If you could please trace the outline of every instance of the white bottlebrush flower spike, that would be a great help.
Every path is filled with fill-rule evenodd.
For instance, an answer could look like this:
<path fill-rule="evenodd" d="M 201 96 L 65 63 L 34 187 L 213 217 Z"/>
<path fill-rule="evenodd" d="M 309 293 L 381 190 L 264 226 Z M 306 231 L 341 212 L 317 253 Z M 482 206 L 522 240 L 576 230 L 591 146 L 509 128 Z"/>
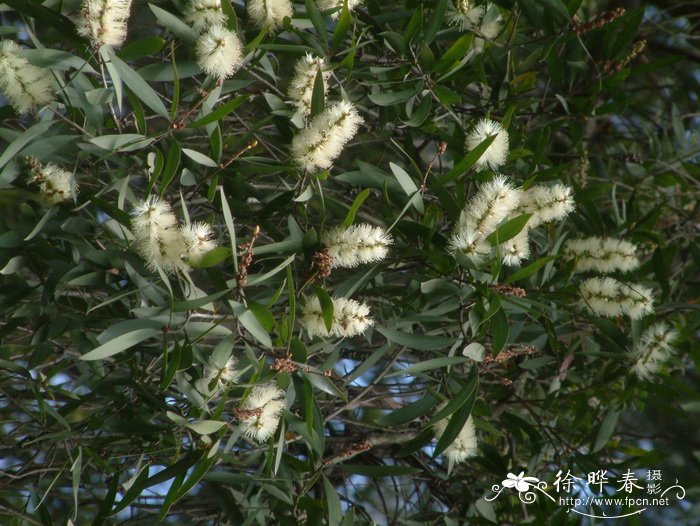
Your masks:
<path fill-rule="evenodd" d="M 582 300 L 581 305 L 598 315 L 606 317 L 614 317 L 622 315 L 626 315 L 633 319 L 639 319 L 653 311 L 653 298 L 651 289 L 638 284 L 626 284 L 609 277 L 603 278 L 591 278 L 581 283 L 580 290 Z"/>
<path fill-rule="evenodd" d="M 503 263 L 507 266 L 516 266 L 520 265 L 522 261 L 528 258 L 530 254 L 528 227 L 526 226 L 521 232 L 501 245 L 501 251 L 503 258 Z"/>
<path fill-rule="evenodd" d="M 206 382 L 206 386 L 209 387 L 214 381 L 215 383 L 213 389 L 217 391 L 225 387 L 225 386 L 238 380 L 242 372 L 237 367 L 237 363 L 234 357 L 230 357 L 223 366 L 218 366 L 212 359 L 205 368 L 204 375 Z"/>
<path fill-rule="evenodd" d="M 473 52 L 477 54 L 483 51 L 486 41 L 495 39 L 501 31 L 502 18 L 497 6 L 491 5 L 486 11 L 479 25 L 472 28 L 472 29 L 482 36 L 475 36 L 472 46 Z"/>
<path fill-rule="evenodd" d="M 475 164 L 478 169 L 487 166 L 492 169 L 496 169 L 505 163 L 509 149 L 509 137 L 507 132 L 500 123 L 487 119 L 482 119 L 477 124 L 467 137 L 467 150 L 471 151 L 490 136 L 495 136 L 493 141 Z"/>
<path fill-rule="evenodd" d="M 318 7 L 322 11 L 328 11 L 332 9 L 336 10 L 329 16 L 334 19 L 338 18 L 344 4 L 344 0 L 317 0 Z M 358 6 L 362 4 L 362 0 L 348 0 L 347 3 L 349 12 L 351 12 Z"/>
<path fill-rule="evenodd" d="M 223 11 L 220 0 L 190 0 L 185 8 L 184 15 L 185 21 L 191 24 L 196 30 L 201 31 L 214 26 L 221 26 L 225 25 L 227 19 L 226 15 Z"/>
<path fill-rule="evenodd" d="M 359 224 L 346 228 L 338 227 L 327 230 L 322 237 L 321 242 L 327 249 L 328 255 L 332 257 L 331 268 L 342 267 L 354 267 L 360 264 L 374 262 L 384 259 L 388 252 L 388 246 L 394 241 L 381 227 L 377 227 L 367 224 Z"/>
<path fill-rule="evenodd" d="M 298 61 L 295 66 L 294 76 L 291 82 L 288 93 L 300 114 L 308 116 L 311 110 L 311 105 L 314 85 L 317 73 L 320 68 L 324 82 L 324 98 L 328 88 L 328 79 L 331 73 L 324 59 L 312 55 L 308 53 Z"/>
<path fill-rule="evenodd" d="M 284 392 L 271 383 L 255 386 L 241 406 L 240 426 L 244 435 L 261 443 L 265 441 L 275 433 L 279 424 L 280 416 L 285 406 Z"/>
<path fill-rule="evenodd" d="M 222 80 L 233 75 L 241 65 L 243 60 L 243 45 L 235 32 L 229 30 L 222 26 L 212 26 L 198 37 L 195 48 L 198 64 L 202 70 L 216 78 Z"/>
<path fill-rule="evenodd" d="M 449 23 L 456 26 L 461 30 L 477 28 L 484 14 L 484 8 L 476 5 L 470 0 L 455 0 L 448 6 L 447 15 Z"/>
<path fill-rule="evenodd" d="M 636 255 L 636 245 L 627 241 L 610 238 L 591 237 L 567 241 L 564 247 L 564 253 L 570 258 L 574 259 L 574 272 L 594 271 L 604 273 L 609 273 L 617 271 L 624 272 L 637 268 L 640 263 Z"/>
<path fill-rule="evenodd" d="M 200 262 L 205 254 L 215 248 L 216 244 L 213 240 L 213 232 L 210 225 L 202 222 L 197 222 L 187 226 L 183 226 L 181 233 L 184 239 L 186 250 L 187 259 L 192 264 L 196 264 Z"/>
<path fill-rule="evenodd" d="M 293 139 L 291 149 L 292 156 L 303 169 L 309 172 L 330 168 L 334 160 L 339 156 L 347 142 L 354 136 L 363 120 L 353 105 L 345 100 L 328 107 L 321 113 L 314 117 L 308 127 L 300 131 Z"/>
<path fill-rule="evenodd" d="M 268 27 L 274 30 L 282 26 L 285 17 L 291 18 L 293 15 L 293 7 L 290 0 L 248 0 L 247 9 L 248 15 L 258 28 Z"/>
<path fill-rule="evenodd" d="M 678 337 L 678 332 L 662 322 L 653 325 L 643 332 L 640 339 L 633 348 L 630 354 L 633 361 L 632 372 L 639 378 L 645 380 L 649 380 L 660 371 L 673 352 L 673 343 Z"/>
<path fill-rule="evenodd" d="M 3 40 L 0 43 L 0 89 L 18 114 L 26 114 L 53 101 L 54 97 L 53 79 L 50 71 L 33 65 L 19 55 L 23 49 L 13 41 Z"/>
<path fill-rule="evenodd" d="M 505 177 L 499 176 L 481 186 L 478 192 L 467 204 L 461 215 L 450 239 L 449 248 L 452 253 L 460 252 L 476 264 L 481 263 L 490 251 L 490 245 L 485 240 L 487 236 L 494 232 L 501 222 L 510 216 L 513 211 L 518 205 L 520 192 L 514 188 Z"/>
<path fill-rule="evenodd" d="M 533 187 L 522 193 L 520 206 L 518 208 L 517 213 L 529 213 L 533 215 L 528 222 L 528 228 L 534 228 L 545 223 L 556 220 L 560 220 L 567 216 L 574 208 L 574 202 L 572 194 L 572 188 L 562 184 L 556 184 L 551 186 L 539 185 Z"/>
<path fill-rule="evenodd" d="M 177 270 L 185 270 L 189 268 L 185 260 L 187 253 L 187 247 L 177 220 L 168 204 L 155 196 L 151 196 L 144 202 L 133 209 L 131 223 L 137 251 L 152 270 L 159 268 L 166 272 L 171 272 Z"/>
<path fill-rule="evenodd" d="M 90 39 L 95 46 L 108 45 L 119 48 L 124 42 L 127 35 L 127 25 L 130 13 L 131 0 L 83 0 L 81 16 L 77 25 L 79 34 Z"/>
<path fill-rule="evenodd" d="M 78 187 L 73 173 L 67 171 L 55 164 L 51 163 L 42 166 L 38 161 L 33 159 L 30 161 L 32 166 L 31 171 L 32 178 L 31 182 L 37 184 L 40 189 L 42 198 L 46 204 L 51 205 L 60 203 L 66 201 L 74 201 L 78 191 Z"/>
<path fill-rule="evenodd" d="M 451 466 L 457 463 L 461 463 L 476 455 L 478 451 L 477 442 L 473 421 L 470 415 L 460 432 L 452 443 L 445 449 L 444 454 L 446 455 Z M 448 417 L 434 424 L 438 441 L 445 431 L 448 424 Z"/>
<path fill-rule="evenodd" d="M 481 186 L 475 196 L 470 201 L 460 215 L 459 224 L 460 229 L 474 229 L 481 235 L 485 237 L 494 232 L 501 222 L 509 216 L 518 205 L 521 193 L 513 187 L 506 177 L 498 176 Z"/>
<path fill-rule="evenodd" d="M 343 298 L 332 299 L 334 308 L 332 326 L 329 333 L 325 325 L 321 305 L 317 296 L 307 298 L 302 311 L 301 322 L 310 337 L 319 336 L 351 337 L 363 333 L 369 326 L 373 325 L 373 321 L 369 316 L 369 307 L 354 300 Z"/>

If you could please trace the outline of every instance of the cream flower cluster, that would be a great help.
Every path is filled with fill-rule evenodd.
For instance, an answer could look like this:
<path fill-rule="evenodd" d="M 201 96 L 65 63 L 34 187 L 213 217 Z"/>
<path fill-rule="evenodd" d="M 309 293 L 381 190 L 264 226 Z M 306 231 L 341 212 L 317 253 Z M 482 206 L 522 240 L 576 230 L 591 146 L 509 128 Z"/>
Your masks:
<path fill-rule="evenodd" d="M 478 192 L 469 202 L 461 214 L 457 225 L 449 242 L 450 251 L 454 253 L 459 251 L 474 263 L 479 264 L 488 256 L 491 250 L 490 244 L 486 241 L 486 237 L 495 231 L 499 224 L 509 216 L 517 206 L 519 201 L 519 193 L 504 176 L 499 176 L 482 185 Z"/>
<path fill-rule="evenodd" d="M 562 184 L 557 184 L 550 186 L 540 185 L 534 186 L 522 193 L 519 206 L 516 213 L 520 214 L 529 213 L 533 215 L 528 222 L 528 228 L 535 228 L 542 224 L 561 219 L 565 217 L 574 210 L 574 202 L 572 194 L 572 188 Z"/>
<path fill-rule="evenodd" d="M 202 31 L 213 26 L 224 26 L 227 20 L 227 16 L 223 11 L 221 4 L 221 0 L 190 0 L 184 10 L 184 20 L 192 25 L 195 30 Z"/>
<path fill-rule="evenodd" d="M 457 26 L 460 30 L 478 28 L 485 11 L 483 7 L 475 5 L 471 0 L 454 0 L 448 7 L 447 14 L 448 20 L 450 24 Z"/>
<path fill-rule="evenodd" d="M 0 89 L 18 114 L 26 114 L 53 101 L 54 97 L 54 90 L 52 77 L 50 71 L 33 65 L 20 56 L 22 48 L 14 42 L 9 40 L 1 40 L 0 45 Z"/>
<path fill-rule="evenodd" d="M 212 360 L 205 368 L 204 372 L 204 376 L 206 383 L 207 391 L 212 383 L 214 383 L 213 391 L 219 391 L 229 384 L 237 381 L 240 377 L 242 373 L 237 367 L 237 362 L 234 357 L 230 357 L 223 366 L 220 366 Z"/>
<path fill-rule="evenodd" d="M 586 238 L 567 241 L 564 247 L 564 254 L 574 260 L 574 272 L 596 271 L 602 273 L 611 273 L 616 271 L 625 272 L 638 268 L 640 263 L 636 255 L 637 246 L 631 242 L 610 238 L 590 237 Z"/>
<path fill-rule="evenodd" d="M 463 462 L 477 454 L 477 440 L 472 417 L 470 416 L 461 430 L 453 442 L 446 448 L 444 452 L 450 463 L 450 465 Z M 438 440 L 444 433 L 448 424 L 448 418 L 437 421 L 434 425 Z"/>
<path fill-rule="evenodd" d="M 491 252 L 491 246 L 486 239 L 504 221 L 525 213 L 533 214 L 526 225 L 519 234 L 500 245 L 504 264 L 511 266 L 516 265 L 529 256 L 529 230 L 549 221 L 564 218 L 573 208 L 573 200 L 571 196 L 571 189 L 562 185 L 536 187 L 527 191 L 522 191 L 513 187 L 504 176 L 498 176 L 481 187 L 462 212 L 448 244 L 452 253 L 460 252 L 475 264 L 481 264 Z"/>
<path fill-rule="evenodd" d="M 529 257 L 530 252 L 529 245 L 529 232 L 540 225 L 565 218 L 574 208 L 574 202 L 571 187 L 559 183 L 551 186 L 539 185 L 519 193 L 519 204 L 511 217 L 527 213 L 532 214 L 522 231 L 502 245 L 503 263 L 508 266 L 516 266 Z"/>
<path fill-rule="evenodd" d="M 314 86 L 317 73 L 320 69 L 323 78 L 324 92 L 324 98 L 328 89 L 328 79 L 331 73 L 326 62 L 323 58 L 315 57 L 308 53 L 295 64 L 294 76 L 289 87 L 288 94 L 297 108 L 297 112 L 306 117 L 310 114 Z"/>
<path fill-rule="evenodd" d="M 361 334 L 369 327 L 373 325 L 373 321 L 369 316 L 369 306 L 351 299 L 337 298 L 332 299 L 333 305 L 333 321 L 330 332 L 325 325 L 321 305 L 317 296 L 307 298 L 302 311 L 301 322 L 310 337 L 321 336 L 350 337 Z"/>
<path fill-rule="evenodd" d="M 580 284 L 581 306 L 589 309 L 595 314 L 606 317 L 616 317 L 622 315 L 626 315 L 633 319 L 639 319 L 653 311 L 653 298 L 651 289 L 638 284 L 626 284 L 610 277 L 600 278 L 595 277 L 586 280 Z"/>
<path fill-rule="evenodd" d="M 195 264 L 201 261 L 202 257 L 216 246 L 212 239 L 213 233 L 210 225 L 203 223 L 198 223 L 180 226 L 176 217 L 172 211 L 170 205 L 156 196 L 152 196 L 133 210 L 131 223 L 137 251 L 152 270 L 159 268 L 166 272 L 185 271 L 189 269 L 190 264 Z"/>
<path fill-rule="evenodd" d="M 261 29 L 267 27 L 273 30 L 280 28 L 283 24 L 284 18 L 291 18 L 293 15 L 293 7 L 290 0 L 248 0 L 247 11 L 250 18 Z"/>
<path fill-rule="evenodd" d="M 196 43 L 195 48 L 198 64 L 203 71 L 219 80 L 223 80 L 233 75 L 240 67 L 243 61 L 243 45 L 236 33 L 220 25 L 213 25 L 205 30 L 199 37 Z"/>
<path fill-rule="evenodd" d="M 467 136 L 466 141 L 467 150 L 471 151 L 490 136 L 496 136 L 486 150 L 476 162 L 475 166 L 480 169 L 486 166 L 494 170 L 505 163 L 509 149 L 509 137 L 508 132 L 504 129 L 500 123 L 487 119 L 482 119 Z"/>
<path fill-rule="evenodd" d="M 65 201 L 74 200 L 78 192 L 78 187 L 73 173 L 67 171 L 52 162 L 42 166 L 36 159 L 30 158 L 29 161 L 31 168 L 31 178 L 30 182 L 38 185 L 44 202 L 49 205 L 57 204 Z"/>
<path fill-rule="evenodd" d="M 355 267 L 361 264 L 374 262 L 384 259 L 388 252 L 388 247 L 393 243 L 393 239 L 381 227 L 377 227 L 367 224 L 358 224 L 347 228 L 337 227 L 327 230 L 321 238 L 322 244 L 326 247 L 328 255 L 332 257 L 331 268 L 344 267 Z"/>
<path fill-rule="evenodd" d="M 312 119 L 309 125 L 298 133 L 293 139 L 291 149 L 292 156 L 303 169 L 309 172 L 330 168 L 334 160 L 339 156 L 347 142 L 354 136 L 363 120 L 353 105 L 345 100 L 333 104 Z"/>
<path fill-rule="evenodd" d="M 77 25 L 79 34 L 90 39 L 95 46 L 108 45 L 119 48 L 124 42 L 127 35 L 127 25 L 130 14 L 131 0 L 83 0 L 81 14 Z"/>
<path fill-rule="evenodd" d="M 317 3 L 320 10 L 325 11 L 330 11 L 331 9 L 335 10 L 330 15 L 332 19 L 337 19 L 339 16 L 341 11 L 344 4 L 344 0 L 317 0 Z M 354 11 L 356 7 L 362 4 L 362 0 L 347 0 L 348 9 L 350 12 Z"/>
<path fill-rule="evenodd" d="M 252 413 L 241 418 L 240 424 L 243 434 L 250 439 L 253 439 L 260 443 L 264 442 L 274 434 L 278 427 L 281 414 L 286 405 L 284 399 L 284 392 L 271 383 L 256 385 L 241 406 L 241 410 Z"/>
<path fill-rule="evenodd" d="M 644 380 L 648 380 L 658 373 L 674 351 L 672 344 L 678 337 L 678 333 L 674 329 L 663 323 L 657 323 L 645 330 L 640 339 L 633 348 L 630 354 L 634 364 L 631 369 L 634 374 L 639 378 Z"/>

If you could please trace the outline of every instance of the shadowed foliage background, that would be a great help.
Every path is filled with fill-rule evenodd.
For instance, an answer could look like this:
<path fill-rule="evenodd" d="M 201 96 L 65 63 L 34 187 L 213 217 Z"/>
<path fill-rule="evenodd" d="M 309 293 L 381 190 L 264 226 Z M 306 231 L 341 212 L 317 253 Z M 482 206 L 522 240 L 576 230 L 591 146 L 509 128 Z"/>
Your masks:
<path fill-rule="evenodd" d="M 449 24 L 449 0 L 394 3 L 371 0 L 334 18 L 311 1 L 294 3 L 294 17 L 273 33 L 255 28 L 241 3 L 222 0 L 228 28 L 237 31 L 245 45 L 243 66 L 222 84 L 201 72 L 194 53 L 195 31 L 183 21 L 184 0 L 133 1 L 125 45 L 98 50 L 76 32 L 79 0 L 4 0 L 0 5 L 0 36 L 22 43 L 27 61 L 51 71 L 57 87 L 56 100 L 33 115 L 18 115 L 9 103 L 0 108 L 0 312 L 0 523 L 5 524 L 446 524 L 594 524 L 545 498 L 524 506 L 514 491 L 487 502 L 492 486 L 521 471 L 552 484 L 559 469 L 581 477 L 603 468 L 616 480 L 630 468 L 643 480 L 648 469 L 662 470 L 665 488 L 676 480 L 685 488 L 685 499 L 615 522 L 619 524 L 698 524 L 700 487 L 698 299 L 698 105 L 699 85 L 698 9 L 694 3 L 524 0 L 489 2 L 489 16 L 501 18 L 494 33 Z M 531 231 L 531 256 L 519 269 L 502 266 L 498 256 L 477 267 L 448 253 L 448 239 L 460 212 L 493 170 L 477 170 L 464 145 L 468 130 L 485 116 L 501 122 L 510 135 L 510 153 L 502 172 L 517 186 L 563 183 L 572 187 L 577 209 L 567 218 Z M 623 277 L 654 289 L 655 312 L 640 320 L 599 318 L 579 305 L 580 276 L 562 254 L 564 240 L 597 234 L 637 243 L 641 266 Z M 304 173 L 289 156 L 291 140 L 303 124 L 286 94 L 297 60 L 308 52 L 325 58 L 331 67 L 326 100 L 315 91 L 312 114 L 334 101 L 351 100 L 365 121 L 329 171 Z M 167 200 L 180 220 L 211 223 L 218 246 L 189 272 L 153 272 L 134 249 L 130 211 L 152 193 Z M 386 260 L 322 275 L 314 262 L 324 230 L 364 222 L 390 229 L 394 241 Z M 374 326 L 354 338 L 309 338 L 298 319 L 306 297 L 351 297 L 370 306 Z M 284 390 L 287 403 L 275 435 L 261 444 L 240 435 L 241 404 L 255 386 L 268 382 Z M 677 349 L 662 372 L 645 382 L 632 375 L 629 351 L 647 326 L 664 321 L 678 330 Z M 471 414 L 479 443 L 477 455 L 450 469 L 431 425 L 441 402 L 447 401 L 455 432 Z M 76 201 L 46 207 L 28 176 L 28 156 L 73 171 L 80 188 Z M 209 394 L 205 368 L 235 357 L 241 378 Z M 475 342 L 486 354 L 465 356 L 462 350 Z M 588 495 L 584 480 L 576 494 Z"/>

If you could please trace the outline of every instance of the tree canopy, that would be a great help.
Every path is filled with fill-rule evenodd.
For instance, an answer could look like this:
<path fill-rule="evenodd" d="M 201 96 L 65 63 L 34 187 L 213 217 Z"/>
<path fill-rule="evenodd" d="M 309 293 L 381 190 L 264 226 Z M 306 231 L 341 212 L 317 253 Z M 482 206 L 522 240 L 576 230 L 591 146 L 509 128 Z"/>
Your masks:
<path fill-rule="evenodd" d="M 597 524 L 618 515 L 617 524 L 698 524 L 700 492 L 698 250 L 700 48 L 697 44 L 697 11 L 684 3 L 589 0 L 437 0 L 431 1 L 285 0 L 3 0 L 0 4 L 0 416 L 0 522 L 4 524 L 388 525 Z M 663 493 L 671 502 L 651 505 L 583 500 L 592 497 L 658 497 Z"/>

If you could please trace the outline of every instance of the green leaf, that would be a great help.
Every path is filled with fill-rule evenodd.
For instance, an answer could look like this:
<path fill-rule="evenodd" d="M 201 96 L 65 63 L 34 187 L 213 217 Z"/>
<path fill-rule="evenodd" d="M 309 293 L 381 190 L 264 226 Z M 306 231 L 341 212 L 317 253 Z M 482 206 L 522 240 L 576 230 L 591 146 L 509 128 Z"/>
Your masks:
<path fill-rule="evenodd" d="M 352 17 L 348 8 L 348 2 L 345 0 L 342 7 L 335 30 L 334 30 L 332 42 L 334 48 L 338 48 L 342 42 L 351 26 Z"/>
<path fill-rule="evenodd" d="M 476 163 L 495 139 L 496 135 L 488 137 L 473 149 L 467 153 L 465 157 L 458 162 L 451 170 L 442 176 L 438 177 L 438 181 L 443 185 L 455 179 L 459 176 L 463 174 Z"/>
<path fill-rule="evenodd" d="M 440 72 L 447 70 L 455 61 L 462 59 L 466 55 L 470 48 L 474 37 L 473 33 L 469 32 L 460 37 L 440 58 L 434 67 L 435 71 Z"/>
<path fill-rule="evenodd" d="M 430 44 L 434 39 L 439 29 L 443 25 L 448 4 L 448 0 L 438 0 L 435 8 L 432 12 L 423 32 L 423 39 L 426 44 Z"/>
<path fill-rule="evenodd" d="M 197 263 L 191 266 L 195 268 L 209 268 L 213 267 L 217 265 L 226 259 L 231 255 L 231 249 L 228 247 L 215 247 L 215 248 L 203 255 L 201 260 Z"/>
<path fill-rule="evenodd" d="M 238 302 L 230 301 L 231 306 L 234 314 L 238 320 L 249 333 L 264 346 L 268 348 L 272 347 L 272 342 L 269 334 L 260 323 L 253 313 Z"/>
<path fill-rule="evenodd" d="M 328 526 L 340 526 L 343 516 L 343 514 L 340 499 L 337 490 L 327 477 L 323 475 L 323 483 L 326 506 L 328 513 Z"/>
<path fill-rule="evenodd" d="M 422 83 L 415 83 L 413 87 L 401 90 L 389 91 L 381 91 L 377 86 L 367 95 L 373 103 L 379 106 L 393 106 L 397 104 L 405 102 L 414 97 L 423 89 Z"/>
<path fill-rule="evenodd" d="M 422 197 L 418 188 L 410 176 L 403 168 L 392 162 L 390 162 L 390 167 L 394 175 L 402 188 L 407 195 L 412 198 L 411 202 L 419 213 L 424 213 L 424 205 Z"/>
<path fill-rule="evenodd" d="M 485 239 L 493 246 L 503 243 L 511 239 L 520 233 L 524 229 L 532 214 L 523 214 L 509 220 L 501 225 L 491 234 Z"/>
<path fill-rule="evenodd" d="M 464 363 L 468 361 L 468 358 L 461 356 L 444 356 L 438 358 L 430 359 L 393 373 L 387 375 L 387 377 L 398 376 L 410 376 L 419 374 L 427 371 Z"/>
<path fill-rule="evenodd" d="M 608 411 L 601 424 L 595 439 L 592 451 L 594 453 L 601 450 L 609 441 L 615 431 L 622 411 L 616 407 L 611 407 Z"/>
<path fill-rule="evenodd" d="M 323 16 L 319 10 L 315 0 L 305 0 L 306 12 L 319 37 L 323 39 L 323 43 L 327 45 L 327 32 L 325 22 Z"/>
<path fill-rule="evenodd" d="M 334 308 L 333 301 L 325 289 L 317 285 L 314 289 L 315 293 L 319 300 L 322 311 L 323 318 L 326 329 L 330 332 L 333 326 Z"/>
<path fill-rule="evenodd" d="M 0 168 L 3 168 L 11 159 L 15 158 L 22 148 L 30 142 L 36 137 L 45 133 L 54 125 L 56 121 L 49 120 L 40 122 L 31 127 L 15 138 L 4 150 L 0 158 Z"/>
<path fill-rule="evenodd" d="M 428 423 L 428 426 L 431 426 L 440 420 L 453 414 L 466 403 L 468 402 L 472 394 L 472 392 L 476 390 L 478 383 L 478 369 L 474 366 L 470 371 L 464 387 L 459 390 L 447 404 L 432 417 Z"/>
<path fill-rule="evenodd" d="M 451 416 L 443 434 L 438 440 L 433 455 L 434 458 L 443 453 L 448 446 L 455 440 L 463 428 L 471 414 L 476 399 L 477 389 L 476 385 L 470 390 L 468 398 L 465 401 Z"/>
<path fill-rule="evenodd" d="M 393 343 L 417 350 L 436 350 L 445 348 L 453 343 L 454 339 L 450 337 L 438 336 L 432 336 L 408 333 L 386 328 L 380 327 L 375 329 Z"/>
<path fill-rule="evenodd" d="M 165 44 L 165 40 L 159 37 L 154 36 L 127 43 L 117 54 L 123 61 L 130 61 L 153 55 L 154 55 L 162 50 Z"/>
<path fill-rule="evenodd" d="M 350 226 L 355 219 L 357 212 L 370 193 L 370 189 L 365 189 L 356 196 L 344 220 L 341 224 L 341 227 L 346 228 Z"/>
<path fill-rule="evenodd" d="M 224 422 L 213 420 L 202 420 L 195 422 L 188 422 L 183 425 L 188 428 L 192 430 L 201 435 L 206 435 L 214 433 L 218 431 L 227 424 Z"/>
<path fill-rule="evenodd" d="M 380 416 L 376 421 L 378 425 L 390 427 L 399 426 L 408 423 L 429 412 L 435 405 L 439 401 L 434 397 L 429 395 L 405 406 L 395 410 L 390 413 Z"/>
<path fill-rule="evenodd" d="M 111 63 L 113 67 L 112 69 L 117 71 L 121 79 L 139 99 L 143 103 L 159 115 L 169 120 L 169 114 L 167 110 L 159 96 L 141 76 L 124 62 L 116 56 L 113 49 L 108 46 L 101 46 L 100 51 L 105 58 L 109 60 L 106 64 L 110 70 L 109 64 Z"/>
<path fill-rule="evenodd" d="M 559 256 L 546 256 L 539 259 L 514 273 L 505 280 L 506 283 L 511 283 L 525 279 L 529 277 L 539 270 L 542 267 L 551 261 L 555 260 Z"/>
<path fill-rule="evenodd" d="M 142 329 L 137 329 L 117 337 L 81 356 L 80 359 L 86 361 L 101 360 L 122 352 L 140 343 L 161 333 L 160 329 L 144 328 Z"/>
<path fill-rule="evenodd" d="M 149 7 L 154 14 L 161 25 L 171 31 L 178 38 L 189 44 L 194 44 L 197 39 L 197 32 L 184 22 L 178 17 L 161 8 L 149 3 Z"/>
<path fill-rule="evenodd" d="M 144 148 L 151 144 L 155 139 L 138 134 L 130 134 L 103 135 L 89 139 L 89 142 L 107 151 L 114 152 L 129 152 L 139 150 Z"/>
<path fill-rule="evenodd" d="M 325 90 L 322 69 L 319 67 L 316 74 L 312 93 L 311 106 L 311 118 L 323 112 L 325 105 Z"/>
<path fill-rule="evenodd" d="M 193 128 L 204 126 L 213 122 L 215 122 L 227 116 L 236 109 L 246 100 L 252 95 L 248 94 L 243 94 L 235 97 L 229 101 L 223 104 L 210 113 L 191 123 L 188 127 Z"/>
<path fill-rule="evenodd" d="M 212 159 L 206 155 L 194 150 L 186 148 L 182 148 L 182 152 L 188 157 L 197 163 L 203 166 L 214 168 L 218 167 L 218 164 Z"/>
<path fill-rule="evenodd" d="M 163 177 L 160 186 L 160 195 L 162 196 L 168 186 L 175 176 L 180 164 L 181 156 L 181 148 L 178 142 L 174 139 L 172 139 L 169 144 L 166 160 L 163 172 Z"/>
<path fill-rule="evenodd" d="M 492 342 L 493 348 L 493 356 L 497 355 L 503 348 L 508 339 L 509 331 L 509 326 L 507 318 L 503 309 L 501 307 L 491 319 Z"/>

